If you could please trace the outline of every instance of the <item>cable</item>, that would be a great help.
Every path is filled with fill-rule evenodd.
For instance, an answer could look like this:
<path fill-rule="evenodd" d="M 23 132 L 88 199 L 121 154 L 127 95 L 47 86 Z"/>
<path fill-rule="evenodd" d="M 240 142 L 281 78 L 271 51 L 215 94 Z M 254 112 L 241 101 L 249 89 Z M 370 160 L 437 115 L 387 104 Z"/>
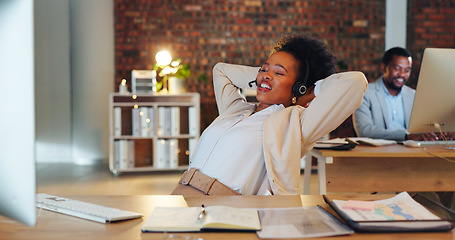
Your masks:
<path fill-rule="evenodd" d="M 446 157 L 440 156 L 429 151 L 428 152 L 425 146 L 423 149 L 427 154 L 428 154 L 435 157 L 440 158 L 452 163 L 455 163 L 455 160 L 454 159 L 450 159 Z"/>
<path fill-rule="evenodd" d="M 41 206 L 40 208 L 39 206 L 39 210 L 37 214 L 37 218 L 39 218 L 41 214 L 43 207 Z"/>
<path fill-rule="evenodd" d="M 438 123 L 434 123 L 434 127 L 438 129 L 441 135 L 448 146 L 449 149 L 454 150 L 455 150 L 455 148 L 450 145 L 446 137 L 443 133 L 439 124 Z M 450 159 L 446 157 L 440 156 L 429 151 L 424 146 L 423 150 L 428 154 L 435 157 L 440 158 L 452 163 L 455 163 L 455 161 L 454 159 Z"/>
<path fill-rule="evenodd" d="M 442 131 L 441 127 L 439 123 L 434 123 L 434 127 L 438 129 L 443 139 L 446 143 L 447 144 L 449 149 L 454 150 L 455 150 L 455 146 L 454 148 L 448 141 L 446 137 Z"/>

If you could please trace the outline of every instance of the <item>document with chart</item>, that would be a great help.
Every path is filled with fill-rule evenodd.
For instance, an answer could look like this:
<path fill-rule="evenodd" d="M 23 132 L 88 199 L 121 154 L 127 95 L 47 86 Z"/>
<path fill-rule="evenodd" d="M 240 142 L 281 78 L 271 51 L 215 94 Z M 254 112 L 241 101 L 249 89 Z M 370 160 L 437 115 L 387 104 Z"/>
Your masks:
<path fill-rule="evenodd" d="M 375 231 L 395 232 L 408 231 L 445 231 L 454 228 L 454 212 L 453 212 L 439 204 L 423 197 L 420 197 L 427 207 L 417 201 L 406 192 L 402 192 L 391 198 L 382 200 L 372 201 L 342 200 L 331 200 L 324 196 L 326 202 L 331 205 L 334 210 L 355 230 L 368 232 Z"/>

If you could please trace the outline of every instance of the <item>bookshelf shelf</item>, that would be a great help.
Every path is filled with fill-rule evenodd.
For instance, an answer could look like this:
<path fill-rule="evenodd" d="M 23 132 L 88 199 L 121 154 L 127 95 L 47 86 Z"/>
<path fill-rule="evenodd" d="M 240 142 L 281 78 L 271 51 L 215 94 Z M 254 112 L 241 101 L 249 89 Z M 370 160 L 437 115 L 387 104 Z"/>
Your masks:
<path fill-rule="evenodd" d="M 111 93 L 109 97 L 110 131 L 109 156 L 109 167 L 114 176 L 124 172 L 145 172 L 183 170 L 188 169 L 189 158 L 199 138 L 200 132 L 200 97 L 198 93 L 169 94 L 127 94 Z"/>
<path fill-rule="evenodd" d="M 112 170 L 112 173 L 115 175 L 119 175 L 122 173 L 129 172 L 129 173 L 148 172 L 163 172 L 170 171 L 168 172 L 177 171 L 183 171 L 188 169 L 188 165 L 184 165 L 174 168 L 165 168 L 159 169 L 152 167 L 138 167 L 121 169 L 116 169 Z"/>

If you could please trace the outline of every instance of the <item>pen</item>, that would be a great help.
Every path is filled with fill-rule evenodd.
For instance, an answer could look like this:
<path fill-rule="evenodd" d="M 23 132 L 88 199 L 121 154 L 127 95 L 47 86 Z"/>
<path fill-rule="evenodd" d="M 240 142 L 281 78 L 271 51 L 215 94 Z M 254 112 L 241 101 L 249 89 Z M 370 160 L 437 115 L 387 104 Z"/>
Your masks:
<path fill-rule="evenodd" d="M 345 138 L 345 140 L 349 143 L 347 144 L 359 145 L 359 143 L 352 140 L 348 138 Z"/>
<path fill-rule="evenodd" d="M 206 210 L 204 204 L 201 205 L 202 209 L 201 212 L 197 220 L 199 222 L 201 222 L 204 217 L 206 213 Z"/>

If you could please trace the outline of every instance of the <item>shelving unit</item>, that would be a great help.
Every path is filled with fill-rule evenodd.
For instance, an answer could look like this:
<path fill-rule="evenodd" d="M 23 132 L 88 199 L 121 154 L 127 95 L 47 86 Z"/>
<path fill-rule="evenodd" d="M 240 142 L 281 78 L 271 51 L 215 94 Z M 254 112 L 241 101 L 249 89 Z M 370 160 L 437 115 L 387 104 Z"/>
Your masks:
<path fill-rule="evenodd" d="M 128 94 L 110 93 L 110 140 L 109 167 L 113 174 L 117 175 L 123 172 L 184 170 L 188 168 L 189 158 L 199 138 L 200 132 L 200 97 L 198 93 L 169 94 Z"/>

